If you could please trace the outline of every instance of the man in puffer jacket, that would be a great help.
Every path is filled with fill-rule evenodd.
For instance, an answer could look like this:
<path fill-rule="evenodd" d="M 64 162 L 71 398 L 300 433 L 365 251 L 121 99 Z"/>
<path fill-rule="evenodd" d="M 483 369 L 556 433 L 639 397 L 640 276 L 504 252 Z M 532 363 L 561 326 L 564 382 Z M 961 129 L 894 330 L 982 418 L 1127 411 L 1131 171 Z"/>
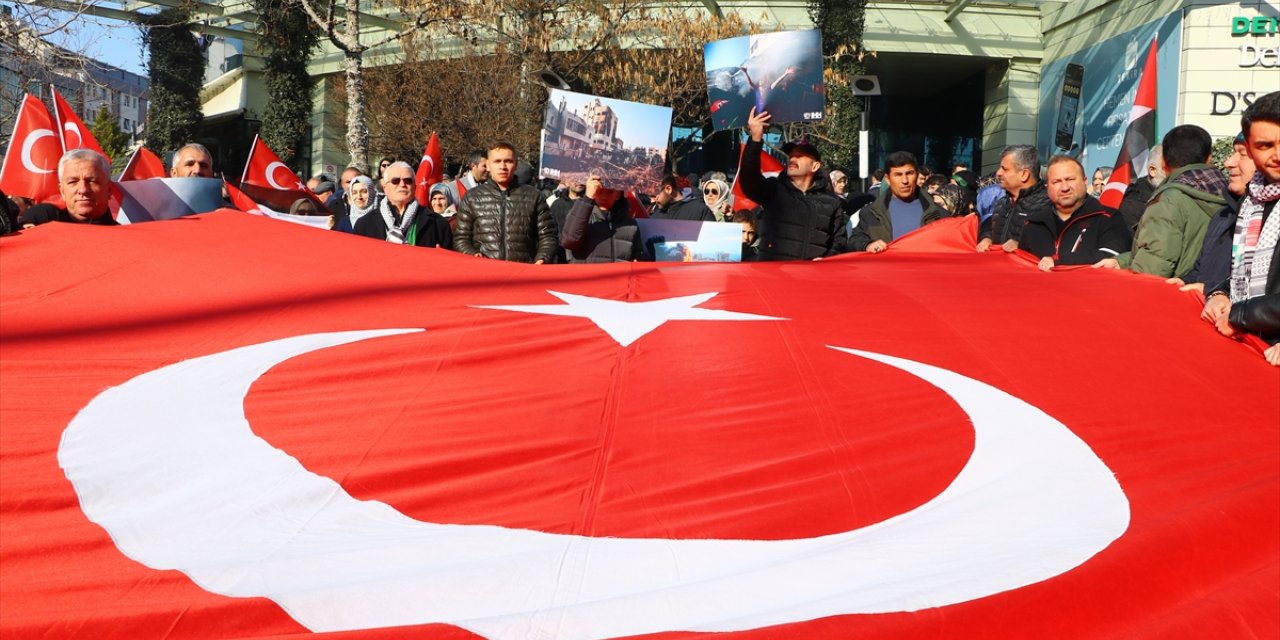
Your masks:
<path fill-rule="evenodd" d="M 642 244 L 637 224 L 630 214 L 626 200 L 616 191 L 617 196 L 612 203 L 597 203 L 596 199 L 603 191 L 600 177 L 591 176 L 586 183 L 585 195 L 575 201 L 566 218 L 565 224 L 560 234 L 560 241 L 569 263 L 589 263 L 626 262 L 638 260 L 642 255 Z M 608 210 L 602 208 L 600 204 L 609 204 Z"/>
<path fill-rule="evenodd" d="M 886 174 L 885 181 L 889 186 L 888 190 L 872 202 L 863 207 L 858 214 L 859 223 L 852 229 L 848 250 L 875 253 L 883 251 L 890 243 L 908 233 L 945 217 L 949 217 L 949 213 L 937 205 L 924 189 L 918 186 L 917 176 L 918 164 L 913 154 L 905 151 L 898 151 L 886 155 Z"/>
<path fill-rule="evenodd" d="M 1228 182 L 1220 170 L 1208 164 L 1212 150 L 1212 141 L 1207 131 L 1195 125 L 1181 125 L 1170 130 L 1162 139 L 1163 161 L 1168 178 L 1153 193 L 1137 230 L 1131 250 L 1115 259 L 1102 260 L 1098 266 L 1110 267 L 1114 261 L 1119 267 L 1163 277 L 1185 277 L 1192 269 L 1200 253 L 1209 221 L 1226 203 Z"/>
<path fill-rule="evenodd" d="M 546 202 L 537 188 L 530 185 L 519 185 L 515 178 L 517 159 L 514 147 L 505 141 L 491 145 L 487 155 L 488 180 L 467 191 L 457 208 L 453 248 L 460 253 L 508 261 L 541 264 L 551 260 L 557 249 L 556 226 Z"/>
<path fill-rule="evenodd" d="M 1127 248 L 1131 241 L 1129 230 L 1122 217 L 1116 211 L 1103 206 L 1093 197 L 1088 194 L 1088 185 L 1083 166 L 1076 160 L 1068 156 L 1056 156 L 1049 161 L 1045 187 L 1055 208 L 1050 212 L 1036 212 L 1029 215 L 1019 243 L 1020 248 L 1040 258 L 1039 269 L 1047 272 L 1057 265 L 1090 265 L 1103 258 L 1116 256 Z"/>
<path fill-rule="evenodd" d="M 746 126 L 750 137 L 744 149 L 738 180 L 746 197 L 760 204 L 763 210 L 757 221 L 757 229 L 761 244 L 759 259 L 764 260 L 810 260 L 843 252 L 846 240 L 841 200 L 829 189 L 825 174 L 821 174 L 821 155 L 817 148 L 805 141 L 793 141 L 782 148 L 789 156 L 785 176 L 766 178 L 762 175 L 760 159 L 763 133 L 771 118 L 767 112 L 756 114 L 753 108 Z"/>
<path fill-rule="evenodd" d="M 1012 145 L 1005 148 L 1001 155 L 1000 166 L 996 174 L 997 180 L 1007 194 L 997 201 L 992 215 L 980 224 L 977 252 L 986 252 L 993 244 L 1001 247 L 1005 252 L 1017 251 L 1026 220 L 1031 214 L 1052 215 L 1054 209 L 1043 184 L 1039 178 L 1040 166 L 1039 156 L 1035 148 L 1029 145 Z"/>

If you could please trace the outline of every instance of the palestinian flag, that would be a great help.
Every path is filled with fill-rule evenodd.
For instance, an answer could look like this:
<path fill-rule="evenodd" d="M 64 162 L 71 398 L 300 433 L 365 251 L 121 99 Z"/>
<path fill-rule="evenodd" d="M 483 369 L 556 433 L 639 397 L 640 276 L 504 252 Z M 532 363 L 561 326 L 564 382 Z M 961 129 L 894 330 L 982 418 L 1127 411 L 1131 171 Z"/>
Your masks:
<path fill-rule="evenodd" d="M 1099 199 L 1103 206 L 1118 207 L 1128 186 L 1135 177 L 1144 175 L 1151 148 L 1157 144 L 1156 135 L 1157 70 L 1156 66 L 1157 42 L 1153 39 L 1151 43 L 1130 114 L 1123 144 L 1110 177 Z"/>

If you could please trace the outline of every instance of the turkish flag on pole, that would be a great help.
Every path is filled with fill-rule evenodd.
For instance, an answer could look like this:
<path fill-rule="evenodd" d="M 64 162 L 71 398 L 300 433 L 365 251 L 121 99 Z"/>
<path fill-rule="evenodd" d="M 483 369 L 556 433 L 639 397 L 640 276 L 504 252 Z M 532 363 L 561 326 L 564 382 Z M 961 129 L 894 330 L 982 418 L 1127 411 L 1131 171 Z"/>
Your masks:
<path fill-rule="evenodd" d="M 43 103 L 33 95 L 25 94 L 17 115 L 8 150 L 0 167 L 0 187 L 6 194 L 31 198 L 38 202 L 58 197 L 57 166 L 62 153 L 60 138 L 57 134 L 53 118 Z"/>
<path fill-rule="evenodd" d="M 419 206 L 427 206 L 429 202 L 429 196 L 430 188 L 443 180 L 443 159 L 439 141 L 436 133 L 432 132 L 419 165 L 416 172 L 415 181 L 416 185 L 415 196 Z"/>
<path fill-rule="evenodd" d="M 1105 206 L 1115 208 L 1119 206 L 1128 187 L 1137 176 L 1145 176 L 1150 150 L 1156 145 L 1157 67 L 1157 41 L 1152 39 L 1129 118 L 1123 143 L 1109 179 L 1098 200 Z"/>
<path fill-rule="evenodd" d="M 130 157 L 118 181 L 125 181 L 168 177 L 161 159 L 144 146 L 140 146 Z"/>
<path fill-rule="evenodd" d="M 318 211 L 328 212 L 323 202 L 307 189 L 305 183 L 297 177 L 259 137 L 255 137 L 239 188 L 254 201 L 265 205 L 277 211 L 288 212 L 298 199 L 307 198 L 315 202 Z"/>
<path fill-rule="evenodd" d="M 746 197 L 735 174 L 734 184 L 732 188 L 733 198 L 733 211 L 754 209 L 759 204 Z M 761 164 L 762 174 L 766 177 L 777 177 L 784 169 L 784 165 L 766 151 L 761 150 Z M 745 150 L 745 144 L 740 149 L 739 171 L 741 171 L 741 162 L 742 154 Z"/>
<path fill-rule="evenodd" d="M 61 144 L 64 152 L 78 148 L 86 148 L 97 152 L 105 157 L 109 166 L 111 159 L 104 152 L 91 131 L 75 113 L 62 96 L 50 84 L 50 89 L 53 95 L 55 108 L 55 114 L 59 128 Z"/>
<path fill-rule="evenodd" d="M 755 640 L 773 639 L 1280 638 L 1280 370 L 1198 318 L 1203 300 L 1146 275 L 1084 267 L 1043 273 L 1024 254 L 976 253 L 973 218 L 930 224 L 879 254 L 851 254 L 817 262 L 583 265 L 555 269 L 414 249 L 221 211 L 170 223 L 109 227 L 51 224 L 0 239 L 0 563 L 0 636 L 19 638 L 301 638 L 328 631 L 336 638 Z M 1174 391 L 1208 378 L 1231 393 L 1230 403 Z M 1147 363 L 1140 376 L 1098 375 L 1113 362 Z M 993 289 L 1038 293 L 974 304 Z"/>

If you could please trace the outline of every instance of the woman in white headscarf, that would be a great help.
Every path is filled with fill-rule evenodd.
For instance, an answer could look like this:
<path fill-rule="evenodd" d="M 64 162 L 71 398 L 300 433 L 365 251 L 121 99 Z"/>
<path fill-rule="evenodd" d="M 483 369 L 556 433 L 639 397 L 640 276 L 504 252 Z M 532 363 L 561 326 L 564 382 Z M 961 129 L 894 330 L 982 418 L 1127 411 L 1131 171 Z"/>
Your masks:
<path fill-rule="evenodd" d="M 715 217 L 716 222 L 725 222 L 731 220 L 732 213 L 729 186 L 724 180 L 714 178 L 704 181 L 702 185 L 703 199 L 705 204 Z"/>
<path fill-rule="evenodd" d="M 366 176 L 356 176 L 351 182 L 344 196 L 346 208 L 346 213 L 336 218 L 331 227 L 344 232 L 353 232 L 356 223 L 364 216 L 377 211 L 378 207 L 378 195 L 372 179 Z"/>

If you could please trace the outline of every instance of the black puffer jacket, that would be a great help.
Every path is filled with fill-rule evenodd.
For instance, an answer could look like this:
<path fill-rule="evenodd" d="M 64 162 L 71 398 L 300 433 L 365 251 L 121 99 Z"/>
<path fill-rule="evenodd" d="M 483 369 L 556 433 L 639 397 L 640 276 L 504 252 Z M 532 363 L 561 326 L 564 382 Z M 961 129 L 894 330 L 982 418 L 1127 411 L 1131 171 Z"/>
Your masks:
<path fill-rule="evenodd" d="M 701 198 L 695 198 L 672 203 L 665 212 L 651 216 L 656 219 L 705 221 L 714 222 L 716 217 Z"/>
<path fill-rule="evenodd" d="M 762 142 L 748 141 L 742 156 L 742 165 L 738 176 L 744 195 L 763 206 L 756 224 L 760 245 L 760 260 L 780 260 L 809 259 L 834 255 L 843 252 L 845 247 L 844 219 L 841 200 L 830 191 L 825 175 L 816 176 L 808 191 L 801 191 L 787 177 L 766 178 L 761 174 L 760 159 Z"/>
<path fill-rule="evenodd" d="M 532 186 L 524 185 L 504 191 L 490 180 L 467 191 L 457 208 L 453 247 L 461 253 L 509 261 L 530 263 L 539 260 L 550 262 L 555 255 L 557 246 L 556 225 L 540 192 Z"/>
<path fill-rule="evenodd" d="M 895 240 L 891 216 L 889 212 L 889 200 L 893 195 L 891 190 L 887 190 L 860 211 L 858 224 L 852 231 L 848 247 L 850 251 L 864 251 L 873 242 L 879 240 L 887 243 Z M 950 215 L 936 204 L 928 195 L 917 189 L 915 201 L 921 210 L 920 228 Z"/>
<path fill-rule="evenodd" d="M 629 215 L 627 202 L 622 197 L 615 202 L 611 211 L 606 211 L 595 205 L 594 201 L 584 196 L 575 201 L 567 217 L 565 225 L 560 234 L 560 241 L 566 252 L 569 263 L 589 263 L 626 262 L 640 259 L 642 255 L 642 244 L 638 227 L 633 217 Z"/>
<path fill-rule="evenodd" d="M 1029 215 L 1034 212 L 1053 212 L 1053 205 L 1049 199 L 1044 181 L 1039 181 L 1030 187 L 1021 190 L 1016 203 L 1007 195 L 996 202 L 993 214 L 980 226 L 979 239 L 991 239 L 993 244 L 1002 244 L 1008 240 L 1020 240 L 1023 228 Z"/>
<path fill-rule="evenodd" d="M 1034 212 L 1029 215 L 1020 242 L 1020 248 L 1040 258 L 1051 257 L 1057 265 L 1078 265 L 1093 264 L 1105 258 L 1114 258 L 1129 248 L 1133 239 L 1120 213 L 1104 206 L 1092 196 L 1085 196 L 1083 201 L 1067 220 L 1063 221 L 1053 209 L 1048 212 Z"/>
<path fill-rule="evenodd" d="M 1227 320 L 1236 330 L 1257 334 L 1270 345 L 1280 343 L 1280 243 L 1277 243 L 1273 251 L 1263 295 L 1232 303 Z M 1212 290 L 1230 294 L 1230 277 L 1218 285 Z M 1268 216 L 1280 214 L 1280 205 L 1273 204 L 1263 215 L 1264 223 Z"/>

